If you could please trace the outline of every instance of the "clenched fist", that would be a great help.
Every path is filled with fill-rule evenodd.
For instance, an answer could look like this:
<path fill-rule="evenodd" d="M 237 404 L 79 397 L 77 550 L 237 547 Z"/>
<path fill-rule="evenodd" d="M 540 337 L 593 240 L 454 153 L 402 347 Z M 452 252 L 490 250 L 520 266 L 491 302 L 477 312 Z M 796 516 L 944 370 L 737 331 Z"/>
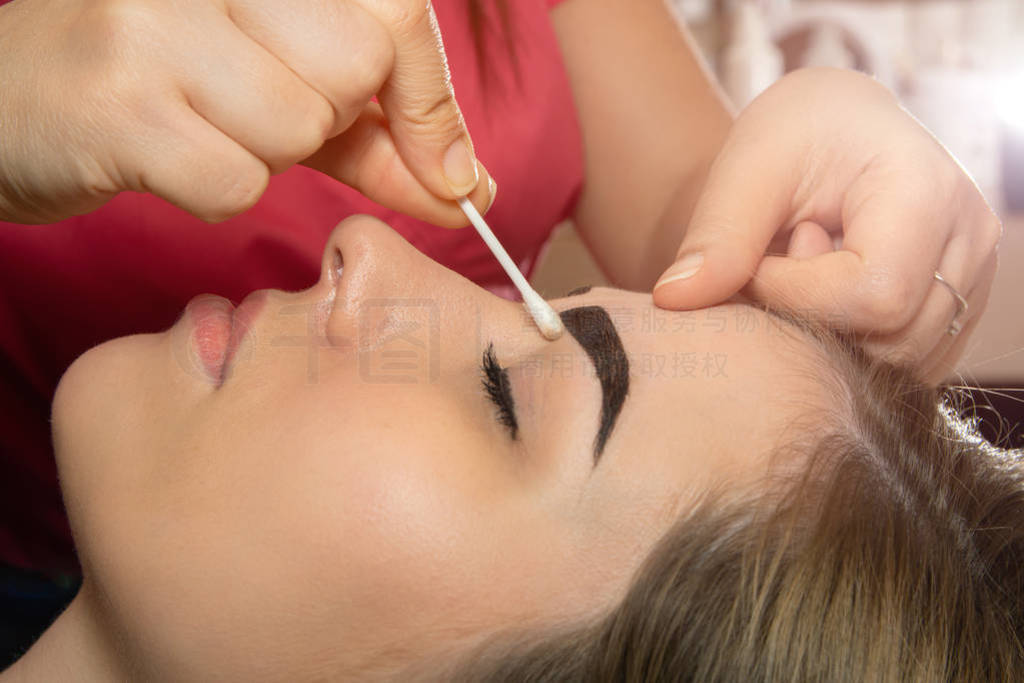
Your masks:
<path fill-rule="evenodd" d="M 16 0 L 0 8 L 0 219 L 29 223 L 48 222 L 92 210 L 123 190 L 151 192 L 208 221 L 218 221 L 246 210 L 261 196 L 270 175 L 301 162 L 330 174 L 380 203 L 435 223 L 456 227 L 465 221 L 451 199 L 467 194 L 483 209 L 491 198 L 485 170 L 477 163 L 451 85 L 433 9 L 426 0 L 174 0 Z"/>

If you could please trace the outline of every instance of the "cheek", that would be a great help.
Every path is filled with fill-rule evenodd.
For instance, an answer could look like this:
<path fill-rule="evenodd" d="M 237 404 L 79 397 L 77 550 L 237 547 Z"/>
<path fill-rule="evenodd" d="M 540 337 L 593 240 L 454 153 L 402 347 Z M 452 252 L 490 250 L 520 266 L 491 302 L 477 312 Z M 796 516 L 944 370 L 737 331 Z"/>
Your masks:
<path fill-rule="evenodd" d="M 526 489 L 464 415 L 464 410 L 432 392 L 347 385 L 302 387 L 272 402 L 254 401 L 244 412 L 210 425 L 200 442 L 210 447 L 205 458 L 189 457 L 199 467 L 188 476 L 174 475 L 184 485 L 179 499 L 193 507 L 176 520 L 187 530 L 176 541 L 203 553 L 191 556 L 186 583 L 198 597 L 187 610 L 204 621 L 232 614 L 254 638 L 262 632 L 270 648 L 274 633 L 286 633 L 286 627 L 313 652 L 345 649 L 370 651 L 392 642 L 413 643 L 427 640 L 440 623 L 478 624 L 493 581 L 508 582 L 498 572 L 508 567 L 506 554 L 520 537 Z M 218 579 L 228 569 L 245 574 L 245 586 L 232 586 L 229 578 Z M 293 616 L 267 621 L 264 614 Z M 217 614 L 208 614 L 208 605 L 218 605 Z M 195 500 L 209 501 L 201 510 Z"/>
<path fill-rule="evenodd" d="M 344 450 L 325 460 L 315 460 L 304 475 L 309 487 L 316 487 L 319 506 L 311 525 L 326 529 L 334 541 L 315 550 L 317 556 L 309 563 L 329 565 L 344 609 L 339 622 L 360 625 L 349 636 L 363 648 L 379 646 L 381 642 L 425 642 L 437 636 L 438 624 L 446 624 L 445 632 L 476 631 L 507 623 L 539 608 L 529 598 L 549 593 L 545 584 L 554 576 L 548 560 L 559 555 L 554 535 L 539 517 L 541 511 L 527 483 L 513 475 L 505 453 L 495 453 L 487 440 L 472 438 L 469 428 L 435 422 L 429 431 L 408 423 L 397 429 L 369 429 L 346 433 Z"/>
<path fill-rule="evenodd" d="M 344 587 L 351 604 L 358 605 L 359 617 L 375 613 L 383 620 L 399 624 L 422 619 L 428 622 L 445 606 L 455 607 L 456 596 L 478 592 L 483 543 L 504 534 L 502 512 L 512 505 L 514 492 L 492 472 L 475 465 L 458 443 L 411 439 L 404 435 L 362 450 L 349 462 L 333 498 L 336 508 L 323 523 L 336 526 Z"/>
<path fill-rule="evenodd" d="M 350 635 L 361 650 L 373 650 L 386 643 L 419 650 L 421 655 L 447 639 L 474 635 L 521 622 L 543 611 L 558 573 L 548 566 L 548 558 L 560 556 L 558 545 L 537 517 L 537 510 L 505 481 L 503 492 L 488 478 L 444 469 L 443 462 L 452 454 L 421 447 L 412 452 L 416 458 L 394 468 L 356 467 L 336 522 L 341 524 L 336 564 L 346 607 L 341 622 L 362 625 Z"/>
<path fill-rule="evenodd" d="M 217 662 L 227 677 L 246 678 L 252 666 L 272 662 L 292 672 L 347 652 L 373 651 L 387 643 L 427 645 L 442 623 L 446 632 L 491 628 L 539 608 L 523 596 L 551 595 L 549 557 L 559 557 L 557 540 L 538 515 L 529 484 L 464 411 L 430 388 L 397 391 L 394 387 L 267 384 L 190 412 L 173 401 L 163 408 L 124 395 L 139 367 L 118 376 L 103 374 L 105 350 L 70 372 L 56 406 L 69 452 L 82 443 L 82 426 L 95 421 L 96 393 L 118 397 L 146 428 L 125 428 L 114 446 L 68 460 L 91 519 L 85 525 L 87 580 L 106 596 L 110 619 L 135 657 L 162 672 L 177 672 L 182 679 L 200 679 L 204 664 Z M 138 395 L 169 396 L 164 379 Z M 109 349 L 124 368 L 124 349 Z M 91 402 L 82 387 L 92 387 Z"/>

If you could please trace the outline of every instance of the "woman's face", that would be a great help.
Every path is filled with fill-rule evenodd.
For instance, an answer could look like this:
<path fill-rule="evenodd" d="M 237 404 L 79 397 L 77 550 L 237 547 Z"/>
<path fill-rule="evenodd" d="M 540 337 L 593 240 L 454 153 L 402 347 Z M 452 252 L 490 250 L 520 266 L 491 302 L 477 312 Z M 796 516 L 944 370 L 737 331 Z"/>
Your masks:
<path fill-rule="evenodd" d="M 548 624 L 593 613 L 620 598 L 634 569 L 674 519 L 712 485 L 738 486 L 765 473 L 768 454 L 793 418 L 822 401 L 812 376 L 819 354 L 804 336 L 759 310 L 737 303 L 685 315 L 653 309 L 650 295 L 601 288 L 550 302 L 558 311 L 587 307 L 567 315 L 570 331 L 555 343 L 544 341 L 517 303 L 504 302 L 424 257 L 384 224 L 365 216 L 343 221 L 326 245 L 319 282 L 302 293 L 256 292 L 237 311 L 230 334 L 227 303 L 200 297 L 169 332 L 116 339 L 84 354 L 62 379 L 54 405 L 55 442 L 65 496 L 86 577 L 129 656 L 155 671 L 199 679 L 213 670 L 252 678 L 281 671 L 319 676 L 349 670 L 364 657 L 405 661 L 500 628 Z M 595 447 L 600 424 L 612 424 L 600 453 Z M 627 382 L 615 339 L 620 340 L 629 369 Z M 225 346 L 238 346 L 224 364 Z"/>

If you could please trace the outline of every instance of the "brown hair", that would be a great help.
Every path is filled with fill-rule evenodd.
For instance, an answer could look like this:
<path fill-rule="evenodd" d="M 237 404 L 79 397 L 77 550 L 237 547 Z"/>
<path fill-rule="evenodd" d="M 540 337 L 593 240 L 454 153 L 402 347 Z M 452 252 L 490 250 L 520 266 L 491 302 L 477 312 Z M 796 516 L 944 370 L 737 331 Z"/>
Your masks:
<path fill-rule="evenodd" d="M 838 410 L 820 415 L 828 433 L 808 449 L 797 445 L 776 454 L 774 462 L 803 461 L 798 475 L 776 475 L 755 499 L 708 497 L 666 535 L 641 568 L 622 602 L 599 621 L 550 632 L 496 636 L 445 674 L 451 680 L 500 682 L 589 681 L 1011 681 L 1024 680 L 1024 479 L 1020 452 L 999 450 L 985 442 L 953 409 L 957 397 L 919 384 L 908 370 L 874 361 L 847 342 L 830 342 L 826 334 L 816 333 L 835 362 L 830 374 L 839 381 Z"/>

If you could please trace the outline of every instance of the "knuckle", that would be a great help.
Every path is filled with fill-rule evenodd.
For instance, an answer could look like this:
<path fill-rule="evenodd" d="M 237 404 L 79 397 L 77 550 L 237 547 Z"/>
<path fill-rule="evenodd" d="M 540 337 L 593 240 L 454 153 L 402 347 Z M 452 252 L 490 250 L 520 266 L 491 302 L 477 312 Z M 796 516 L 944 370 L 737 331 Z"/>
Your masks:
<path fill-rule="evenodd" d="M 318 77 L 330 91 L 326 93 L 339 108 L 343 108 L 356 99 L 367 100 L 378 91 L 391 73 L 395 57 L 395 42 L 390 28 L 375 7 L 356 3 L 337 8 L 341 14 L 333 20 L 337 28 L 333 42 L 325 46 L 327 51 L 322 57 L 322 63 L 316 67 Z"/>
<path fill-rule="evenodd" d="M 315 146 L 310 152 L 314 151 L 320 147 L 323 143 L 331 134 L 334 128 L 336 120 L 336 114 L 335 110 L 331 104 L 322 98 L 318 98 L 314 106 L 310 118 L 310 124 L 313 129 Z"/>
<path fill-rule="evenodd" d="M 973 245 L 977 245 L 986 254 L 995 250 L 1002 238 L 1003 232 L 1002 222 L 973 181 L 961 172 L 958 179 L 959 183 L 955 194 L 950 195 L 956 197 L 955 215 L 958 215 L 961 229 L 968 234 Z"/>
<path fill-rule="evenodd" d="M 353 15 L 353 20 L 345 23 L 349 38 L 344 43 L 345 52 L 337 59 L 332 61 L 329 69 L 323 72 L 321 80 L 325 88 L 324 93 L 337 112 L 342 113 L 357 107 L 362 108 L 380 91 L 392 73 L 395 61 L 395 46 L 386 28 L 372 15 L 362 13 Z"/>
<path fill-rule="evenodd" d="M 315 101 L 310 103 L 301 119 L 302 123 L 295 128 L 295 138 L 294 143 L 296 159 L 304 159 L 321 147 L 332 131 L 335 120 L 335 113 L 333 107 L 322 98 L 317 97 Z"/>
<path fill-rule="evenodd" d="M 461 124 L 461 116 L 453 97 L 447 91 L 435 96 L 424 95 L 408 103 L 401 114 L 404 123 L 410 128 L 425 133 L 449 126 L 456 127 Z"/>
<path fill-rule="evenodd" d="M 267 165 L 271 174 L 282 172 L 294 164 L 309 157 L 321 148 L 332 132 L 335 119 L 334 109 L 325 99 L 317 95 L 307 99 L 305 106 L 296 103 L 295 110 L 288 119 L 288 125 L 273 135 L 272 139 L 265 140 L 265 145 L 255 152 Z"/>
<path fill-rule="evenodd" d="M 909 320 L 910 287 L 905 279 L 893 274 L 881 272 L 871 275 L 862 289 L 857 313 L 860 318 L 870 322 L 875 329 L 882 332 L 893 332 L 903 327 Z"/>
<path fill-rule="evenodd" d="M 258 162 L 254 162 L 231 168 L 231 174 L 224 177 L 222 184 L 223 190 L 215 195 L 216 199 L 198 216 L 208 222 L 219 222 L 240 214 L 253 206 L 263 193 L 269 181 L 269 173 L 267 167 Z"/>
<path fill-rule="evenodd" d="M 346 80 L 343 86 L 346 98 L 355 101 L 367 100 L 379 91 L 382 85 L 390 76 L 394 61 L 393 48 L 389 40 L 374 41 L 363 52 L 361 59 L 351 62 L 358 65 L 358 68 L 349 70 L 346 76 Z"/>
<path fill-rule="evenodd" d="M 155 10 L 151 7 L 133 0 L 107 0 L 92 7 L 90 11 L 90 31 L 94 45 L 101 47 L 108 56 L 119 56 L 133 52 L 141 45 L 145 45 L 154 37 L 162 34 L 156 30 L 158 22 Z"/>
<path fill-rule="evenodd" d="M 430 16 L 430 4 L 429 0 L 387 0 L 379 5 L 388 23 L 397 31 L 403 31 L 419 25 Z"/>
<path fill-rule="evenodd" d="M 941 168 L 928 189 L 927 197 L 937 197 L 949 200 L 961 201 L 965 191 L 975 191 L 974 185 L 945 150 L 941 150 L 942 158 L 936 160 L 934 167 Z"/>
<path fill-rule="evenodd" d="M 153 62 L 160 53 L 160 44 L 167 28 L 160 28 L 161 21 L 156 9 L 132 0 L 108 0 L 92 5 L 83 19 L 81 50 L 88 57 L 78 61 L 74 69 L 75 82 L 71 85 L 80 93 L 89 93 L 87 99 L 96 104 L 97 111 L 109 117 L 103 124 L 114 125 L 126 118 L 137 119 L 141 115 L 147 115 L 153 120 L 161 117 L 152 115 L 161 108 L 153 102 L 152 93 L 159 78 L 153 78 L 160 65 Z"/>
<path fill-rule="evenodd" d="M 986 247 L 986 254 L 996 250 L 1002 238 L 1003 232 L 1003 227 L 1001 222 L 997 216 L 989 211 L 987 217 L 982 223 L 980 230 L 980 239 Z"/>

